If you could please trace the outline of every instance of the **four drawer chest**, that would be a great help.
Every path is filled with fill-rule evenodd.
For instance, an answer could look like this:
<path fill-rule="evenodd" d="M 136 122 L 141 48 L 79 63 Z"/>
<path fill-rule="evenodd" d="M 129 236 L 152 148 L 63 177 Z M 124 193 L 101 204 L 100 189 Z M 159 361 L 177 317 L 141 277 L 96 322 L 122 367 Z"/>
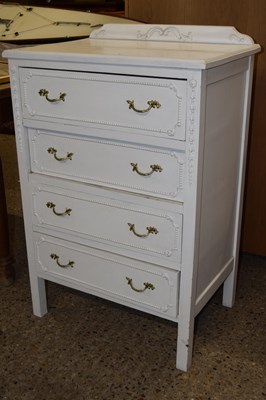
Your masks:
<path fill-rule="evenodd" d="M 242 202 L 254 54 L 261 49 L 251 38 L 230 27 L 118 24 L 104 26 L 94 31 L 89 39 L 8 50 L 3 54 L 9 58 L 10 75 L 31 287 L 34 315 L 41 316 L 47 312 L 45 279 L 68 286 L 178 323 L 177 348 L 177 368 L 186 371 L 191 363 L 195 317 L 223 283 L 223 305 L 230 307 L 234 304 Z"/>

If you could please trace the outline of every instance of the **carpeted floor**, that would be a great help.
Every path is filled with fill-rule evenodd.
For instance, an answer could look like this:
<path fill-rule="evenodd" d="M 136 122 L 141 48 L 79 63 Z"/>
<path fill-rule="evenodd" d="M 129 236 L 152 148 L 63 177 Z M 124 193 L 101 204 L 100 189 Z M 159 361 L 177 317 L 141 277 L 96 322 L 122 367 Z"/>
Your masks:
<path fill-rule="evenodd" d="M 0 154 L 3 164 L 9 217 L 12 252 L 15 258 L 16 279 L 12 287 L 0 287 L 0 400 L 137 400 L 259 400 L 266 399 L 265 374 L 266 349 L 265 334 L 265 283 L 266 259 L 257 256 L 241 255 L 236 304 L 232 310 L 221 306 L 221 291 L 217 293 L 196 319 L 195 341 L 193 363 L 189 373 L 183 373 L 175 369 L 176 335 L 176 324 L 51 283 L 47 283 L 49 312 L 44 318 L 37 318 L 32 314 L 19 186 L 16 159 L 14 135 L 0 134 Z"/>

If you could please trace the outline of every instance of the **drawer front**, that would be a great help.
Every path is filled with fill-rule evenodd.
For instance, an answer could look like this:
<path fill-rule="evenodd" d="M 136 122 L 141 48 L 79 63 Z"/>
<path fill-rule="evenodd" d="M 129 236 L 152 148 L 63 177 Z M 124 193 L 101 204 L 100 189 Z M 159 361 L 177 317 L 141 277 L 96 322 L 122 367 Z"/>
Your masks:
<path fill-rule="evenodd" d="M 160 313 L 164 316 L 176 317 L 178 310 L 178 302 L 179 272 L 166 269 L 151 264 L 143 263 L 97 250 L 56 239 L 42 235 L 35 235 L 35 246 L 38 272 L 46 278 L 55 277 L 60 282 L 64 284 L 68 282 L 70 286 L 74 282 L 76 288 L 83 290 L 86 288 L 88 292 L 128 305 L 151 312 Z"/>
<path fill-rule="evenodd" d="M 82 237 L 92 241 L 100 247 L 104 244 L 114 252 L 122 254 L 129 251 L 137 258 L 147 260 L 146 256 L 153 257 L 156 263 L 177 268 L 180 262 L 182 226 L 182 214 L 164 211 L 162 202 L 161 209 L 153 209 L 146 205 L 148 201 L 143 200 L 143 206 L 132 202 L 121 201 L 110 198 L 53 187 L 46 185 L 38 185 L 33 187 L 33 213 L 35 229 L 39 226 L 71 235 L 71 240 L 75 241 L 73 237 Z"/>
<path fill-rule="evenodd" d="M 49 175 L 69 178 L 89 183 L 107 186 L 170 199 L 182 200 L 184 173 L 184 158 L 182 152 L 161 150 L 144 146 L 136 146 L 119 142 L 65 136 L 60 134 L 41 131 L 29 130 L 29 136 L 31 155 L 31 165 L 32 171 Z"/>
<path fill-rule="evenodd" d="M 112 127 L 141 134 L 146 134 L 154 136 L 180 140 L 185 140 L 186 81 L 102 74 L 82 73 L 73 72 L 22 68 L 20 72 L 23 113 L 24 118 L 74 124 L 96 126 L 104 128 Z"/>

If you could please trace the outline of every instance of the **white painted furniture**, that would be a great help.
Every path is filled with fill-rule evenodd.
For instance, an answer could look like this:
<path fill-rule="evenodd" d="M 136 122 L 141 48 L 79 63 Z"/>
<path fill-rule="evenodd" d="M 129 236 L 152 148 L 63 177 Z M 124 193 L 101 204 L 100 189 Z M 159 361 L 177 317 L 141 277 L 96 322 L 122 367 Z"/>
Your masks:
<path fill-rule="evenodd" d="M 44 280 L 50 280 L 174 321 L 178 322 L 177 368 L 187 370 L 191 362 L 194 319 L 218 288 L 224 283 L 223 304 L 231 307 L 234 301 L 248 125 L 253 58 L 260 48 L 248 37 L 229 27 L 159 26 L 150 25 L 107 25 L 93 33 L 91 38 L 79 41 L 6 51 L 5 55 L 9 58 L 16 135 L 34 313 L 40 317 L 47 312 Z"/>

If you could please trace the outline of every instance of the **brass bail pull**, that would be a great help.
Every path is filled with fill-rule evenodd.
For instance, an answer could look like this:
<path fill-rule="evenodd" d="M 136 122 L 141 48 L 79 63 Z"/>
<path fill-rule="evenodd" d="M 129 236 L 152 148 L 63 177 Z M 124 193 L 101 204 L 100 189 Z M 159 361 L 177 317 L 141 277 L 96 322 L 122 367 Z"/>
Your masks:
<path fill-rule="evenodd" d="M 131 163 L 130 165 L 132 166 L 132 170 L 134 173 L 134 171 L 141 176 L 149 176 L 153 174 L 155 172 L 162 172 L 163 170 L 163 169 L 160 165 L 156 164 L 154 164 L 150 165 L 151 171 L 147 172 L 143 172 L 139 171 L 137 163 Z"/>
<path fill-rule="evenodd" d="M 134 104 L 134 100 L 127 100 L 128 105 L 129 103 L 129 108 L 138 113 L 146 113 L 150 111 L 150 110 L 154 108 L 154 109 L 158 108 L 157 109 L 161 107 L 161 104 L 156 100 L 150 100 L 147 102 L 148 106 L 146 109 L 137 109 Z"/>
<path fill-rule="evenodd" d="M 155 287 L 152 283 L 146 282 L 143 283 L 144 287 L 143 289 L 139 289 L 134 287 L 132 278 L 126 277 L 128 284 L 131 288 L 133 290 L 140 293 L 145 291 L 147 289 L 154 290 L 155 288 Z"/>
<path fill-rule="evenodd" d="M 70 267 L 73 268 L 74 266 L 74 261 L 69 261 L 68 264 L 61 264 L 59 261 L 59 257 L 58 255 L 53 253 L 54 254 L 50 254 L 50 257 L 54 260 L 55 260 L 57 265 L 61 268 L 66 268 Z"/>
<path fill-rule="evenodd" d="M 46 89 L 40 89 L 38 93 L 40 94 L 38 95 L 45 97 L 48 102 L 54 102 L 65 101 L 65 99 L 66 93 L 60 93 L 58 98 L 56 98 L 52 99 L 48 97 L 49 93 L 50 92 Z"/>
<path fill-rule="evenodd" d="M 160 232 L 157 229 L 157 228 L 151 226 L 147 227 L 146 226 L 147 233 L 141 234 L 137 233 L 135 228 L 135 224 L 128 223 L 129 228 L 130 232 L 131 230 L 135 236 L 142 238 L 148 237 L 151 234 L 157 234 Z"/>
<path fill-rule="evenodd" d="M 75 153 L 69 152 L 68 151 L 66 157 L 58 157 L 57 154 L 57 149 L 53 148 L 54 147 L 49 147 L 47 150 L 49 154 L 52 154 L 57 161 L 63 161 L 72 160 L 72 158 L 74 154 Z"/>
<path fill-rule="evenodd" d="M 54 203 L 50 202 L 49 202 L 47 203 L 46 204 L 47 208 L 48 208 L 52 209 L 53 213 L 58 216 L 62 216 L 66 215 L 70 216 L 72 209 L 68 208 L 66 208 L 64 212 L 57 212 L 55 209 L 56 205 Z"/>

